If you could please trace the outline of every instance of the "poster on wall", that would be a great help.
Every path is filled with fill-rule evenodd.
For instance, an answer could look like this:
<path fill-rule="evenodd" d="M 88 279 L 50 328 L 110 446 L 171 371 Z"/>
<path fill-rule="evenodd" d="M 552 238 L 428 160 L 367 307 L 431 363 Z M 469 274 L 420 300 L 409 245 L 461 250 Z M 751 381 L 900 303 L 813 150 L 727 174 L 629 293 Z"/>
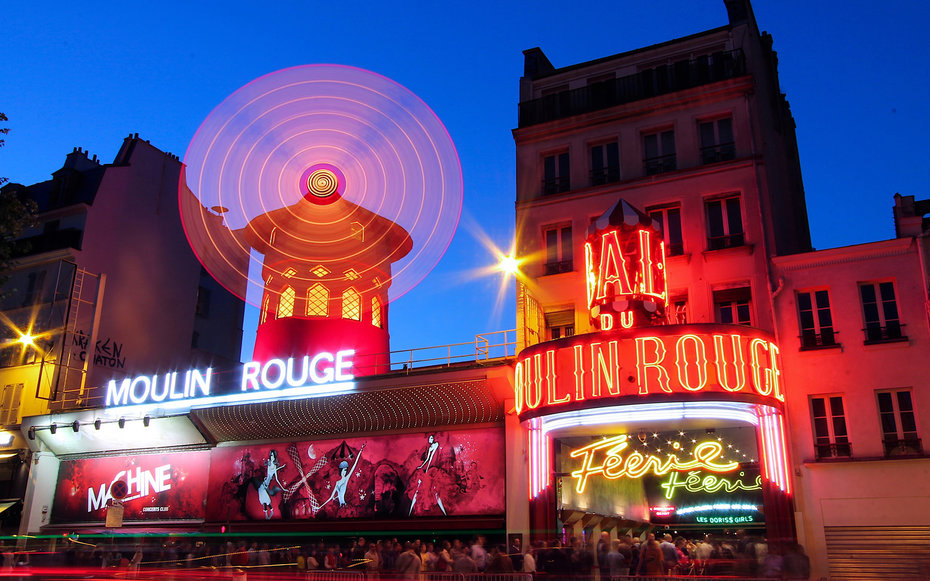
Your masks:
<path fill-rule="evenodd" d="M 210 450 L 177 453 L 93 458 L 61 461 L 51 518 L 52 523 L 106 522 L 108 502 L 112 500 L 111 491 L 114 483 L 123 482 L 125 486 L 121 492 L 125 521 L 174 520 L 203 519 L 210 460 Z"/>
<path fill-rule="evenodd" d="M 501 429 L 436 432 L 215 448 L 211 465 L 207 517 L 209 521 L 339 519 L 364 518 L 368 519 L 502 514 L 504 510 L 504 435 Z"/>

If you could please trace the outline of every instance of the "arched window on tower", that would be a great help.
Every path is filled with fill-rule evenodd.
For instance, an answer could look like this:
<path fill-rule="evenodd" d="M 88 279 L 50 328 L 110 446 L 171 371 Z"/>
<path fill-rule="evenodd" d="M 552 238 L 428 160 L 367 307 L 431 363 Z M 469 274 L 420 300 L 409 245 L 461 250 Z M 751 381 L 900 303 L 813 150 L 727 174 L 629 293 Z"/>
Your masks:
<path fill-rule="evenodd" d="M 372 325 L 379 328 L 383 328 L 382 309 L 381 301 L 377 296 L 373 296 L 371 302 L 371 319 Z"/>
<path fill-rule="evenodd" d="M 278 305 L 277 314 L 276 318 L 280 319 L 282 318 L 293 317 L 296 292 L 292 287 L 288 286 L 282 291 Z"/>
<path fill-rule="evenodd" d="M 349 287 L 342 293 L 342 318 L 361 321 L 361 295 L 353 288 Z"/>
<path fill-rule="evenodd" d="M 307 292 L 307 302 L 306 315 L 311 316 L 328 317 L 328 312 L 329 292 L 327 288 L 321 284 L 317 283 L 310 287 Z"/>

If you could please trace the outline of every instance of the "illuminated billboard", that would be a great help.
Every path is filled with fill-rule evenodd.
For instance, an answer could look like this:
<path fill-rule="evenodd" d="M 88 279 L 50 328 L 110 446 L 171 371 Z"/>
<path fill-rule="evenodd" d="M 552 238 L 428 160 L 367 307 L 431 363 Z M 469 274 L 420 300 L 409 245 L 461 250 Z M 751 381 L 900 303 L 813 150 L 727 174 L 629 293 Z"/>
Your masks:
<path fill-rule="evenodd" d="M 124 508 L 124 520 L 132 521 L 203 519 L 211 452 L 203 450 L 184 452 L 65 460 L 61 462 L 51 517 L 52 523 L 104 522 L 108 503 L 112 501 L 110 493 L 113 483 L 121 481 L 126 484 L 126 495 L 121 501 Z"/>
<path fill-rule="evenodd" d="M 504 430 L 495 428 L 484 430 L 442 431 L 411 434 L 227 447 L 214 449 L 207 506 L 208 521 L 269 520 L 312 520 L 364 518 L 368 519 L 443 516 L 499 515 L 504 513 Z"/>

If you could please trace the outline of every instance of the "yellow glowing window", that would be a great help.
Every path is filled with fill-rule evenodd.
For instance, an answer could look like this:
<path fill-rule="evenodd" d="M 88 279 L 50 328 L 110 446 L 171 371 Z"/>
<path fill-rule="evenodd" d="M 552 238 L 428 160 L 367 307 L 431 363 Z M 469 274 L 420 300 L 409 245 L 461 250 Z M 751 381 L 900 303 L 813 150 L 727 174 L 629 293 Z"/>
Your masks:
<path fill-rule="evenodd" d="M 373 279 L 373 283 L 376 288 L 381 288 L 382 284 L 382 283 L 378 277 L 374 277 Z"/>
<path fill-rule="evenodd" d="M 383 328 L 382 322 L 382 318 L 381 303 L 379 297 L 372 297 L 371 303 L 372 325 L 379 328 Z"/>
<path fill-rule="evenodd" d="M 292 268 L 288 268 L 282 275 L 286 278 L 290 278 L 294 276 L 297 272 L 296 270 Z"/>
<path fill-rule="evenodd" d="M 296 292 L 293 288 L 288 286 L 282 291 L 278 305 L 277 314 L 278 319 L 283 318 L 292 317 L 294 312 L 294 308 Z"/>
<path fill-rule="evenodd" d="M 315 284 L 307 290 L 307 303 L 306 316 L 319 316 L 324 317 L 328 316 L 328 310 L 329 292 L 327 288 L 320 284 Z"/>
<path fill-rule="evenodd" d="M 345 277 L 349 280 L 356 280 L 360 278 L 360 276 L 356 270 L 352 269 L 349 269 L 344 272 Z"/>
<path fill-rule="evenodd" d="M 311 273 L 320 278 L 325 276 L 331 272 L 328 269 L 321 265 L 314 266 L 314 268 L 310 270 Z"/>
<path fill-rule="evenodd" d="M 352 222 L 350 225 L 350 229 L 352 237 L 360 241 L 364 242 L 364 227 L 361 223 L 357 222 Z"/>
<path fill-rule="evenodd" d="M 361 320 L 361 296 L 356 290 L 350 287 L 343 292 L 342 297 L 342 318 L 346 319 Z"/>
<path fill-rule="evenodd" d="M 266 321 L 269 307 L 270 298 L 267 294 L 264 298 L 262 307 L 261 318 L 261 323 L 264 323 Z"/>

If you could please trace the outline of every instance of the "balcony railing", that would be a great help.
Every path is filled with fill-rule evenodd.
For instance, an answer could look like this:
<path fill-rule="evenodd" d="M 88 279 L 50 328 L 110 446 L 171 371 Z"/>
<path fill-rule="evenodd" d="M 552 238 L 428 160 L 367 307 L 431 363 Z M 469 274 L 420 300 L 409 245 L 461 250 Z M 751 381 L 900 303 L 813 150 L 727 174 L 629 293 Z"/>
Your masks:
<path fill-rule="evenodd" d="M 543 180 L 542 185 L 543 193 L 546 195 L 566 192 L 571 189 L 569 176 L 547 178 Z"/>
<path fill-rule="evenodd" d="M 591 179 L 591 184 L 595 186 L 620 181 L 620 170 L 619 166 L 611 166 L 608 167 L 592 170 L 590 175 Z"/>
<path fill-rule="evenodd" d="M 742 246 L 745 244 L 745 238 L 743 233 L 725 235 L 708 237 L 708 250 L 717 250 Z"/>
<path fill-rule="evenodd" d="M 550 275 L 571 272 L 573 269 L 573 260 L 572 259 L 555 262 L 547 262 L 544 266 L 544 275 Z"/>
<path fill-rule="evenodd" d="M 666 247 L 666 256 L 678 256 L 684 254 L 683 242 L 670 242 Z"/>
<path fill-rule="evenodd" d="M 903 325 L 896 321 L 888 322 L 883 326 L 877 324 L 873 325 L 869 325 L 863 329 L 865 336 L 865 345 L 892 342 L 907 341 L 907 336 L 903 334 Z"/>
<path fill-rule="evenodd" d="M 675 170 L 677 167 L 677 159 L 676 154 L 669 154 L 647 158 L 643 160 L 645 175 L 654 175 Z"/>
<path fill-rule="evenodd" d="M 832 458 L 848 458 L 852 456 L 851 451 L 851 444 L 848 442 L 832 442 L 834 443 L 820 444 L 815 444 L 816 458 L 820 460 Z"/>
<path fill-rule="evenodd" d="M 901 438 L 884 438 L 883 443 L 886 457 L 915 456 L 923 454 L 921 442 L 921 439 L 915 437 Z"/>
<path fill-rule="evenodd" d="M 823 328 L 819 334 L 811 330 L 804 330 L 800 336 L 801 346 L 801 350 L 814 350 L 838 347 L 839 343 L 836 340 L 836 332 L 831 329 Z"/>
<path fill-rule="evenodd" d="M 731 142 L 701 147 L 701 156 L 703 164 L 709 164 L 722 161 L 726 161 L 734 159 L 736 154 L 735 147 L 735 143 Z"/>
<path fill-rule="evenodd" d="M 710 55 L 703 55 L 693 60 L 685 59 L 672 64 L 644 70 L 634 74 L 601 82 L 523 102 L 519 106 L 519 126 L 524 127 L 586 113 L 661 95 L 738 77 L 746 74 L 745 58 L 741 50 L 715 52 Z"/>

